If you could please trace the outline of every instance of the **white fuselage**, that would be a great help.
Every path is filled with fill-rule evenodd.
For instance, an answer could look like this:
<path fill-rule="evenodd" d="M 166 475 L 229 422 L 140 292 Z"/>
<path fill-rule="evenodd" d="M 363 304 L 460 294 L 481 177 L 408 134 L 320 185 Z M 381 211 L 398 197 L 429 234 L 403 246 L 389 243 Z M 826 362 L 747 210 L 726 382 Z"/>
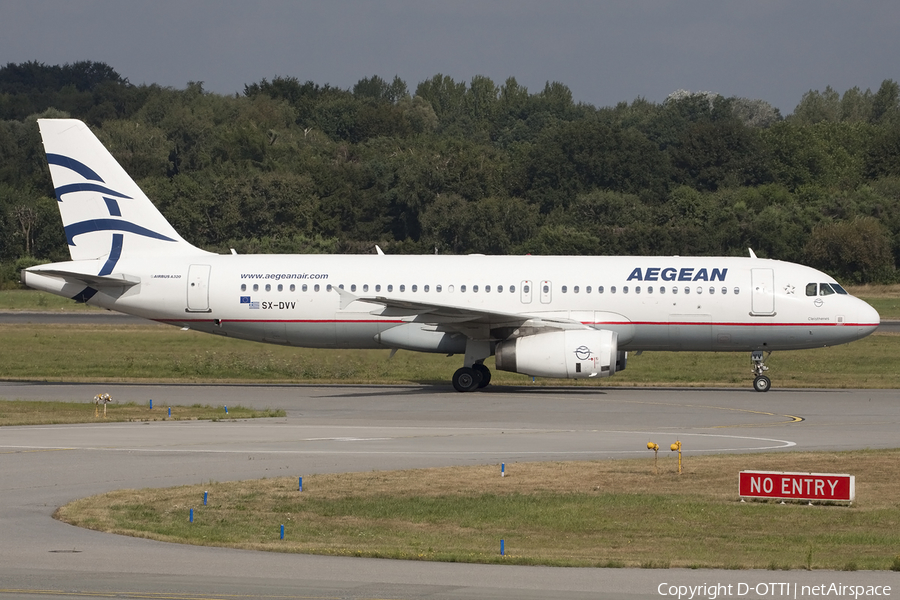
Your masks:
<path fill-rule="evenodd" d="M 400 348 L 439 352 L 464 352 L 464 338 L 457 344 L 434 323 L 451 323 L 453 317 L 431 318 L 420 308 L 402 310 L 363 300 L 374 298 L 484 312 L 491 340 L 502 340 L 516 332 L 511 315 L 537 320 L 565 320 L 617 332 L 619 350 L 753 351 L 813 348 L 849 342 L 869 334 L 879 325 L 878 313 L 866 303 L 848 294 L 820 294 L 819 284 L 834 284 L 834 279 L 809 267 L 772 260 L 732 257 L 583 257 L 565 256 L 204 255 L 182 259 L 122 258 L 115 269 L 141 280 L 127 289 L 101 288 L 88 303 L 178 326 L 244 339 L 306 347 L 339 348 Z M 28 271 L 27 285 L 74 298 L 85 286 Z M 432 330 L 418 326 L 414 336 L 386 333 L 410 323 L 427 323 Z M 362 299 L 348 302 L 333 286 Z"/>

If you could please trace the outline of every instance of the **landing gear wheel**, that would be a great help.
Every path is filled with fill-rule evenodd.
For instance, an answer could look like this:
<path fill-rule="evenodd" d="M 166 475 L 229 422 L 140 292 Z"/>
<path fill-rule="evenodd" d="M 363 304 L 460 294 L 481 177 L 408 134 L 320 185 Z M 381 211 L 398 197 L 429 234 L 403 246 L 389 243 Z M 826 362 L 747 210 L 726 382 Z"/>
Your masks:
<path fill-rule="evenodd" d="M 771 387 L 771 383 L 770 379 L 766 376 L 759 376 L 754 379 L 753 386 L 756 392 L 767 392 Z"/>
<path fill-rule="evenodd" d="M 486 387 L 490 383 L 491 379 L 491 370 L 484 365 L 480 363 L 476 363 L 471 367 L 475 371 L 479 378 L 479 381 L 477 385 L 478 389 Z"/>
<path fill-rule="evenodd" d="M 455 372 L 452 378 L 453 387 L 460 392 L 467 392 L 472 391 L 478 388 L 481 379 L 473 368 L 466 367 L 462 367 Z"/>
<path fill-rule="evenodd" d="M 771 387 L 771 380 L 763 374 L 770 369 L 765 364 L 763 351 L 753 351 L 751 354 L 751 362 L 753 363 L 752 372 L 755 377 L 753 384 L 755 391 L 760 392 L 767 392 Z M 771 351 L 765 356 L 767 357 L 771 355 Z"/>

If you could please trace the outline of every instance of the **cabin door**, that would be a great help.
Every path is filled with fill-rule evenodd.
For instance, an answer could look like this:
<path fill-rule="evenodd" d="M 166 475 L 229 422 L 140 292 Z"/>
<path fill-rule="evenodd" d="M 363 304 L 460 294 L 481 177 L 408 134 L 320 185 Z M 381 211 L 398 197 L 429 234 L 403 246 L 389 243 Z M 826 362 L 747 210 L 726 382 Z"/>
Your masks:
<path fill-rule="evenodd" d="M 186 312 L 210 312 L 209 303 L 209 280 L 211 268 L 209 265 L 190 265 L 187 284 L 187 305 Z"/>

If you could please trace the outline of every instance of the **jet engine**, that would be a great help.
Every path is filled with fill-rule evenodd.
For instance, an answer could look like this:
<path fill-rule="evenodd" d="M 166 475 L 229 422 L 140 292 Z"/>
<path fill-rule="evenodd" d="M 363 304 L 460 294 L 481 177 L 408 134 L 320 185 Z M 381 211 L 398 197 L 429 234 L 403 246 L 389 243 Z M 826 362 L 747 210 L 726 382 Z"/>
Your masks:
<path fill-rule="evenodd" d="M 524 336 L 497 344 L 495 352 L 496 369 L 535 376 L 562 378 L 576 378 L 607 377 L 624 368 L 626 360 L 626 352 L 618 352 L 617 345 L 618 336 L 616 332 L 605 330 L 564 330 Z"/>

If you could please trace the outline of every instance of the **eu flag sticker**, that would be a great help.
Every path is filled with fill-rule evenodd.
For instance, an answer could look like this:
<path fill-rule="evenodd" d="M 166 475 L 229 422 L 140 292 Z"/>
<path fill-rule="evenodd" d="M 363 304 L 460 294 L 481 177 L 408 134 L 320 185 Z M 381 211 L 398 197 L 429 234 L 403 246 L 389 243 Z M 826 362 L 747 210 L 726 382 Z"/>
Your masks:
<path fill-rule="evenodd" d="M 240 303 L 243 304 L 249 304 L 251 301 L 250 296 L 241 296 L 240 299 Z"/>

